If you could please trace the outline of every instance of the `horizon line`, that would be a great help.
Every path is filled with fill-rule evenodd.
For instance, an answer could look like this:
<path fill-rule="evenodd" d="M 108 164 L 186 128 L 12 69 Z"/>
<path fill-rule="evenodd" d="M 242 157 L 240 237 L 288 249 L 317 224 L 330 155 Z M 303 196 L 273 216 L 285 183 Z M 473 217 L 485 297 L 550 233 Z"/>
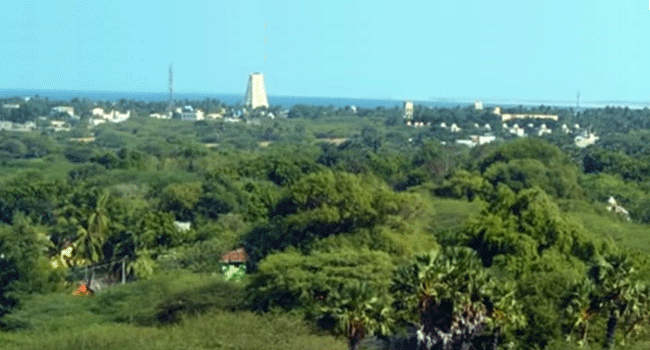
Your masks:
<path fill-rule="evenodd" d="M 316 99 L 361 100 L 372 101 L 410 101 L 422 103 L 456 103 L 471 104 L 475 102 L 480 101 L 486 104 L 494 104 L 498 103 L 507 104 L 524 104 L 529 105 L 536 104 L 552 106 L 553 105 L 573 106 L 576 101 L 568 99 L 539 99 L 511 98 L 479 98 L 457 97 L 443 97 L 424 99 L 420 99 L 416 98 L 410 99 L 390 97 L 346 97 L 320 96 L 269 94 L 269 97 L 283 98 Z M 33 93 L 46 92 L 65 93 L 69 94 L 80 93 L 130 94 L 168 95 L 166 91 L 158 91 L 158 92 L 146 91 L 86 90 L 50 89 L 42 89 L 36 88 L 32 89 L 22 88 L 0 88 L 0 92 L 29 92 Z M 613 105 L 621 105 L 650 106 L 650 101 L 608 100 L 581 100 L 579 105 L 600 105 L 604 106 Z M 176 94 L 187 95 L 208 95 L 237 97 L 246 95 L 243 93 L 185 91 L 175 91 Z M 9 96 L 12 97 L 26 97 L 24 96 Z"/>

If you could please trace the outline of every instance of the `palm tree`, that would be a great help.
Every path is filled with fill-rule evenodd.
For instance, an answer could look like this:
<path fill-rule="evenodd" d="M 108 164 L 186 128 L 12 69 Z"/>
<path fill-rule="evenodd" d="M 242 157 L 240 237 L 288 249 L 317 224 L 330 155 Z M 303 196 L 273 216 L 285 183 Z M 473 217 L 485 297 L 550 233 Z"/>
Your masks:
<path fill-rule="evenodd" d="M 590 270 L 589 276 L 593 281 L 597 290 L 597 295 L 595 302 L 598 309 L 606 313 L 608 318 L 604 347 L 607 349 L 612 349 L 614 344 L 615 334 L 620 317 L 629 318 L 637 307 L 637 300 L 641 298 L 643 289 L 641 285 L 633 282 L 633 274 L 636 270 L 626 255 L 610 255 L 598 261 Z"/>
<path fill-rule="evenodd" d="M 417 257 L 414 262 L 398 270 L 390 290 L 395 294 L 395 306 L 400 316 L 406 315 L 408 321 L 408 309 L 416 308 L 422 325 L 417 332 L 419 349 L 467 349 L 488 329 L 494 337 L 491 346 L 496 347 L 501 329 L 523 326 L 524 318 L 514 296 L 515 287 L 511 285 L 500 285 L 490 282 L 477 254 L 472 249 L 464 247 L 447 247 L 439 251 Z"/>
<path fill-rule="evenodd" d="M 336 326 L 337 330 L 346 335 L 350 350 L 357 350 L 364 337 L 376 334 L 388 335 L 392 321 L 389 307 L 390 302 L 378 296 L 376 290 L 372 288 L 368 283 L 364 282 L 355 281 L 344 286 L 338 291 L 333 292 L 328 295 L 325 306 L 320 307 L 319 314 L 323 317 L 332 317 L 336 322 Z"/>
<path fill-rule="evenodd" d="M 595 286 L 592 280 L 586 279 L 575 284 L 563 302 L 564 314 L 569 321 L 572 330 L 578 330 L 578 343 L 581 347 L 587 345 L 589 325 L 598 312 L 597 305 L 594 300 Z"/>
<path fill-rule="evenodd" d="M 107 204 L 109 200 L 109 194 L 105 191 L 97 197 L 94 207 L 83 211 L 81 220 L 77 220 L 77 237 L 74 244 L 77 253 L 91 262 L 96 262 L 102 259 L 103 255 L 102 247 L 109 227 L 110 221 L 107 209 Z"/>
<path fill-rule="evenodd" d="M 614 345 L 615 335 L 620 323 L 624 331 L 624 337 L 629 337 L 638 332 L 641 324 L 649 319 L 650 313 L 650 288 L 634 279 L 635 269 L 629 258 L 624 254 L 604 256 L 594 263 L 585 279 L 577 283 L 564 302 L 565 314 L 572 320 L 573 328 L 578 330 L 579 334 L 578 342 L 582 346 L 586 345 L 588 327 L 591 320 L 597 315 L 601 315 L 607 318 L 604 349 L 612 349 Z"/>

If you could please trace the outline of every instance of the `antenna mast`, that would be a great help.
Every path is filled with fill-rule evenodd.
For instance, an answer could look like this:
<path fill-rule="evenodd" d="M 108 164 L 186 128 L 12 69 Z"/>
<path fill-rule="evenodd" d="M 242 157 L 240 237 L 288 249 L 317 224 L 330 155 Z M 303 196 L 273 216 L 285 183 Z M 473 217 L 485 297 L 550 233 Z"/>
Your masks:
<path fill-rule="evenodd" d="M 170 64 L 169 69 L 169 101 L 168 112 L 170 117 L 170 119 L 173 114 L 173 110 L 174 106 L 173 101 L 173 66 L 174 65 Z"/>

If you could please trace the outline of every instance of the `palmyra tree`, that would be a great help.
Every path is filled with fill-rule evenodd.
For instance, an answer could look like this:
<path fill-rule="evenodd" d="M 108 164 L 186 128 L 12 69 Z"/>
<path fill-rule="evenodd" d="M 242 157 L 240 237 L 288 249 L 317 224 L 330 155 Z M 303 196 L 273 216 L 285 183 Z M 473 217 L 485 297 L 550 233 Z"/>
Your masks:
<path fill-rule="evenodd" d="M 325 302 L 325 305 L 320 307 L 319 312 L 321 316 L 330 316 L 335 322 L 336 329 L 347 337 L 350 350 L 357 350 L 364 337 L 376 334 L 387 335 L 389 331 L 392 321 L 390 313 L 390 302 L 378 294 L 377 290 L 371 287 L 371 285 L 365 282 L 354 281 L 342 286 L 339 290 L 329 293 Z"/>
<path fill-rule="evenodd" d="M 472 249 L 461 247 L 450 247 L 432 253 L 417 257 L 414 262 L 399 269 L 395 276 L 391 290 L 398 301 L 395 306 L 403 319 L 409 319 L 409 311 L 416 307 L 420 325 L 417 332 L 418 350 L 445 350 L 468 349 L 482 336 L 488 333 L 492 336 L 489 346 L 495 348 L 499 340 L 500 332 L 509 328 L 522 327 L 525 321 L 520 309 L 514 298 L 514 288 L 510 285 L 498 285 L 490 281 L 476 253 Z"/>
<path fill-rule="evenodd" d="M 565 311 L 574 321 L 574 328 L 578 331 L 580 344 L 585 346 L 587 339 L 587 332 L 590 321 L 596 316 L 600 315 L 607 318 L 607 323 L 605 334 L 604 348 L 613 349 L 616 332 L 622 326 L 625 338 L 637 333 L 641 324 L 647 321 L 650 314 L 650 290 L 647 285 L 634 280 L 635 269 L 629 258 L 624 255 L 609 255 L 595 262 L 589 271 L 587 278 L 578 282 L 569 296 L 565 305 Z"/>

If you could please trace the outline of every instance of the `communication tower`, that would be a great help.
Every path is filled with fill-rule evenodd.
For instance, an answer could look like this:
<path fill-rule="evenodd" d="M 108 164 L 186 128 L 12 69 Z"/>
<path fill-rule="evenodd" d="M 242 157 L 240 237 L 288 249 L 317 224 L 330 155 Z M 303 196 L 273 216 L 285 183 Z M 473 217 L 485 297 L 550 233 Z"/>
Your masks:
<path fill-rule="evenodd" d="M 173 68 L 172 64 L 170 64 L 169 69 L 169 99 L 168 112 L 170 117 L 172 116 L 173 112 L 174 105 L 173 100 Z"/>

